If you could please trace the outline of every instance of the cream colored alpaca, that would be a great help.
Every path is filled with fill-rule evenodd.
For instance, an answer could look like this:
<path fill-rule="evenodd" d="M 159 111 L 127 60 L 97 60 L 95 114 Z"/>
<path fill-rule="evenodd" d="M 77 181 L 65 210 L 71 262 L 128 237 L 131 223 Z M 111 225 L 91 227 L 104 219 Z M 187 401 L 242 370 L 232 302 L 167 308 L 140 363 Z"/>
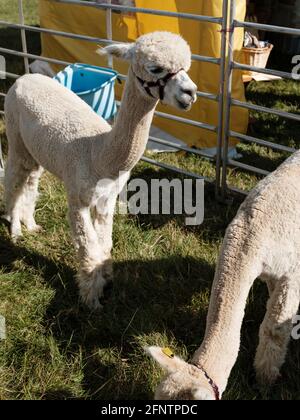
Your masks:
<path fill-rule="evenodd" d="M 35 205 L 38 193 L 38 182 L 43 168 L 53 173 L 64 182 L 67 192 L 69 207 L 69 218 L 80 266 L 78 281 L 81 296 L 84 302 L 92 308 L 97 308 L 106 282 L 112 275 L 111 264 L 112 232 L 113 214 L 117 197 L 127 181 L 131 170 L 140 159 L 145 149 L 155 108 L 160 98 L 165 103 L 187 111 L 196 99 L 197 88 L 187 74 L 191 64 L 191 52 L 189 46 L 180 36 L 166 32 L 157 32 L 140 37 L 134 44 L 119 44 L 106 47 L 101 51 L 129 61 L 131 64 L 121 108 L 116 122 L 113 128 L 105 121 L 98 116 L 80 99 L 73 93 L 47 77 L 39 75 L 27 75 L 20 78 L 10 90 L 6 98 L 5 105 L 6 127 L 9 144 L 9 155 L 6 169 L 5 186 L 6 217 L 11 223 L 11 233 L 14 240 L 21 236 L 21 222 L 30 231 L 38 230 L 34 217 Z"/>
<path fill-rule="evenodd" d="M 213 286 L 204 341 L 189 363 L 177 358 L 172 359 L 165 355 L 159 347 L 150 347 L 149 352 L 169 373 L 157 390 L 156 399 L 179 399 L 183 398 L 204 400 L 209 399 L 216 399 L 216 391 L 212 385 L 217 387 L 221 396 L 226 388 L 229 376 L 237 358 L 240 346 L 240 334 L 247 298 L 254 281 L 258 277 L 267 283 L 270 295 L 266 315 L 260 330 L 260 339 L 255 360 L 255 366 L 258 380 L 263 384 L 272 385 L 280 375 L 280 370 L 285 360 L 292 329 L 292 320 L 298 310 L 300 298 L 300 152 L 297 152 L 275 171 L 260 183 L 250 194 L 241 207 L 236 217 L 228 228 L 221 252 Z"/>

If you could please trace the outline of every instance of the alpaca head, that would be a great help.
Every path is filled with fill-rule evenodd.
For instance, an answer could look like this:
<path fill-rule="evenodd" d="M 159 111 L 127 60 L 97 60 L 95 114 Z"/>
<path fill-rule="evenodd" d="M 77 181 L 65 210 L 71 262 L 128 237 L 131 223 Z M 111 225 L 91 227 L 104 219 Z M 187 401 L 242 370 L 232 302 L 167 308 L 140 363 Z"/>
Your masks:
<path fill-rule="evenodd" d="M 191 51 L 189 46 L 185 40 L 179 35 L 167 32 L 155 32 L 141 36 L 135 43 L 129 44 L 116 44 L 106 47 L 99 51 L 100 54 L 110 54 L 117 57 L 131 62 L 132 71 L 136 77 L 136 82 L 139 88 L 146 96 L 161 100 L 164 103 L 185 110 L 189 110 L 197 98 L 197 87 L 190 78 L 187 73 L 191 65 Z"/>
<path fill-rule="evenodd" d="M 162 348 L 153 346 L 145 349 L 147 353 L 151 355 L 167 373 L 167 374 L 158 387 L 155 394 L 155 400 L 215 400 L 216 396 L 213 388 L 208 379 L 206 378 L 205 373 L 198 368 L 173 355 L 169 356 Z"/>

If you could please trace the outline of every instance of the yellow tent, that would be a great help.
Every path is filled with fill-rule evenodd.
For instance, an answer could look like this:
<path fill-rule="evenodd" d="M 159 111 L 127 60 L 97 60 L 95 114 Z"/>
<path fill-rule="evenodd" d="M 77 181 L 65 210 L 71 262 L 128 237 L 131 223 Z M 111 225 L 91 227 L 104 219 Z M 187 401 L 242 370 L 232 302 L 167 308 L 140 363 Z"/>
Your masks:
<path fill-rule="evenodd" d="M 133 41 L 140 35 L 157 30 L 166 30 L 182 34 L 191 46 L 193 53 L 220 58 L 221 36 L 219 25 L 199 22 L 190 20 L 156 16 L 145 14 L 127 14 L 113 13 L 113 39 L 120 41 Z M 106 38 L 106 15 L 105 11 L 83 6 L 54 3 L 46 0 L 40 0 L 40 8 L 41 26 L 62 31 L 102 38 Z M 106 61 L 95 53 L 97 46 L 93 43 L 43 34 L 42 39 L 43 55 L 71 62 L 83 62 L 96 65 L 107 65 Z M 135 0 L 136 7 L 154 8 L 162 10 L 175 11 L 220 17 L 222 13 L 222 0 L 197 0 L 157 0 L 150 2 L 146 0 Z M 186 142 L 187 144 L 201 148 L 206 147 L 216 147 L 216 133 L 161 118 L 155 118 L 155 125 Z M 200 91 L 216 94 L 219 93 L 220 70 L 218 65 L 199 62 L 192 62 L 191 77 L 198 85 Z M 218 103 L 201 98 L 188 114 L 161 106 L 159 110 L 213 125 L 218 125 Z M 248 114 L 246 110 L 240 109 L 235 109 L 231 129 L 245 134 L 248 124 Z M 245 100 L 241 72 L 235 72 L 233 83 L 233 95 L 235 99 Z M 240 54 L 243 41 L 243 29 L 237 29 L 234 48 L 236 54 Z M 237 5 L 237 18 L 243 21 L 246 11 L 246 0 L 238 0 Z M 119 72 L 125 74 L 127 70 L 127 65 L 116 60 L 114 66 Z M 58 71 L 62 68 L 52 64 L 54 71 Z M 117 95 L 121 97 L 121 88 L 117 86 Z"/>

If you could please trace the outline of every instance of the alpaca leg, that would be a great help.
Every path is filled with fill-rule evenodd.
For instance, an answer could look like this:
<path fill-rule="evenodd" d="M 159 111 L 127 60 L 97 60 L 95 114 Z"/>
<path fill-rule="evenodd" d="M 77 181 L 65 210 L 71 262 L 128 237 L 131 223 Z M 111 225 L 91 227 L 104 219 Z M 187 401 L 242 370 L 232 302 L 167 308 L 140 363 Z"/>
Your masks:
<path fill-rule="evenodd" d="M 272 384 L 277 380 L 280 375 L 280 370 L 285 360 L 292 329 L 292 319 L 297 313 L 299 304 L 300 294 L 299 277 L 284 277 L 276 282 L 276 285 L 268 303 L 266 316 L 260 329 L 260 338 L 255 360 L 255 368 L 259 382 L 266 384 Z"/>
<path fill-rule="evenodd" d="M 11 238 L 15 241 L 22 236 L 21 223 L 21 215 L 23 211 L 23 206 L 24 202 L 23 197 L 24 190 L 28 176 L 29 172 L 21 163 L 18 158 L 14 159 L 14 156 L 10 155 L 7 164 L 5 174 L 5 178 L 4 182 L 5 188 L 4 198 L 6 210 L 6 215 L 3 217 L 11 223 Z"/>
<path fill-rule="evenodd" d="M 108 281 L 112 280 L 113 276 L 113 270 L 111 253 L 113 242 L 112 244 L 113 223 L 114 213 L 117 197 L 113 195 L 109 200 L 99 201 L 95 210 L 94 217 L 94 224 L 95 230 L 97 234 L 99 243 L 102 250 L 105 256 L 105 265 L 106 269 L 105 276 Z"/>
<path fill-rule="evenodd" d="M 94 221 L 94 225 L 98 238 L 99 244 L 105 257 L 105 265 L 103 261 L 105 268 L 105 272 L 103 273 L 107 281 L 111 281 L 113 278 L 113 271 L 111 251 L 112 249 L 112 239 L 113 219 L 113 215 L 103 215 L 97 214 Z"/>
<path fill-rule="evenodd" d="M 269 294 L 269 296 L 271 296 L 275 290 L 276 286 L 276 279 L 275 279 L 269 278 L 271 279 L 268 279 L 266 283 L 267 283 L 268 290 Z"/>
<path fill-rule="evenodd" d="M 102 250 L 98 240 L 98 236 L 93 225 L 89 207 L 74 207 L 70 201 L 69 218 L 75 244 L 77 250 L 80 267 L 80 270 L 77 279 L 81 297 L 84 303 L 92 309 L 98 309 L 102 307 L 98 299 L 103 295 L 103 289 L 106 284 L 105 274 L 106 272 L 106 258 Z"/>
<path fill-rule="evenodd" d="M 21 216 L 21 220 L 24 224 L 29 232 L 36 232 L 41 230 L 41 226 L 36 224 L 34 215 L 35 211 L 36 202 L 38 197 L 38 188 L 39 180 L 43 172 L 43 168 L 39 167 L 37 169 L 33 170 L 28 177 L 24 189 L 24 195 L 23 202 L 24 202 L 22 215 Z"/>
<path fill-rule="evenodd" d="M 31 197 L 27 199 L 28 182 L 31 174 L 38 170 L 39 166 L 27 150 L 25 146 L 22 138 L 18 132 L 16 123 L 13 118 L 8 115 L 6 117 L 6 130 L 9 147 L 8 157 L 5 174 L 4 185 L 5 187 L 4 198 L 6 210 L 6 215 L 3 217 L 11 223 L 11 235 L 13 240 L 17 240 L 22 235 L 21 224 L 23 217 L 27 212 L 27 206 L 33 205 L 32 202 Z"/>

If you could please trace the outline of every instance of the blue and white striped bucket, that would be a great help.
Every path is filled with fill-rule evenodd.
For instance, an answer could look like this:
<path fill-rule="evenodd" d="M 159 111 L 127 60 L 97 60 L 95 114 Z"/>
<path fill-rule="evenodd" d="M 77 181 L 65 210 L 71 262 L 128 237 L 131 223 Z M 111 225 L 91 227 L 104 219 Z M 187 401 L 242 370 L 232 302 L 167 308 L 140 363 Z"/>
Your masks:
<path fill-rule="evenodd" d="M 64 86 L 68 88 L 78 95 L 85 102 L 100 116 L 107 120 L 111 119 L 116 114 L 117 110 L 114 87 L 118 74 L 114 70 L 94 66 L 76 63 L 67 67 L 56 75 L 54 79 Z"/>

